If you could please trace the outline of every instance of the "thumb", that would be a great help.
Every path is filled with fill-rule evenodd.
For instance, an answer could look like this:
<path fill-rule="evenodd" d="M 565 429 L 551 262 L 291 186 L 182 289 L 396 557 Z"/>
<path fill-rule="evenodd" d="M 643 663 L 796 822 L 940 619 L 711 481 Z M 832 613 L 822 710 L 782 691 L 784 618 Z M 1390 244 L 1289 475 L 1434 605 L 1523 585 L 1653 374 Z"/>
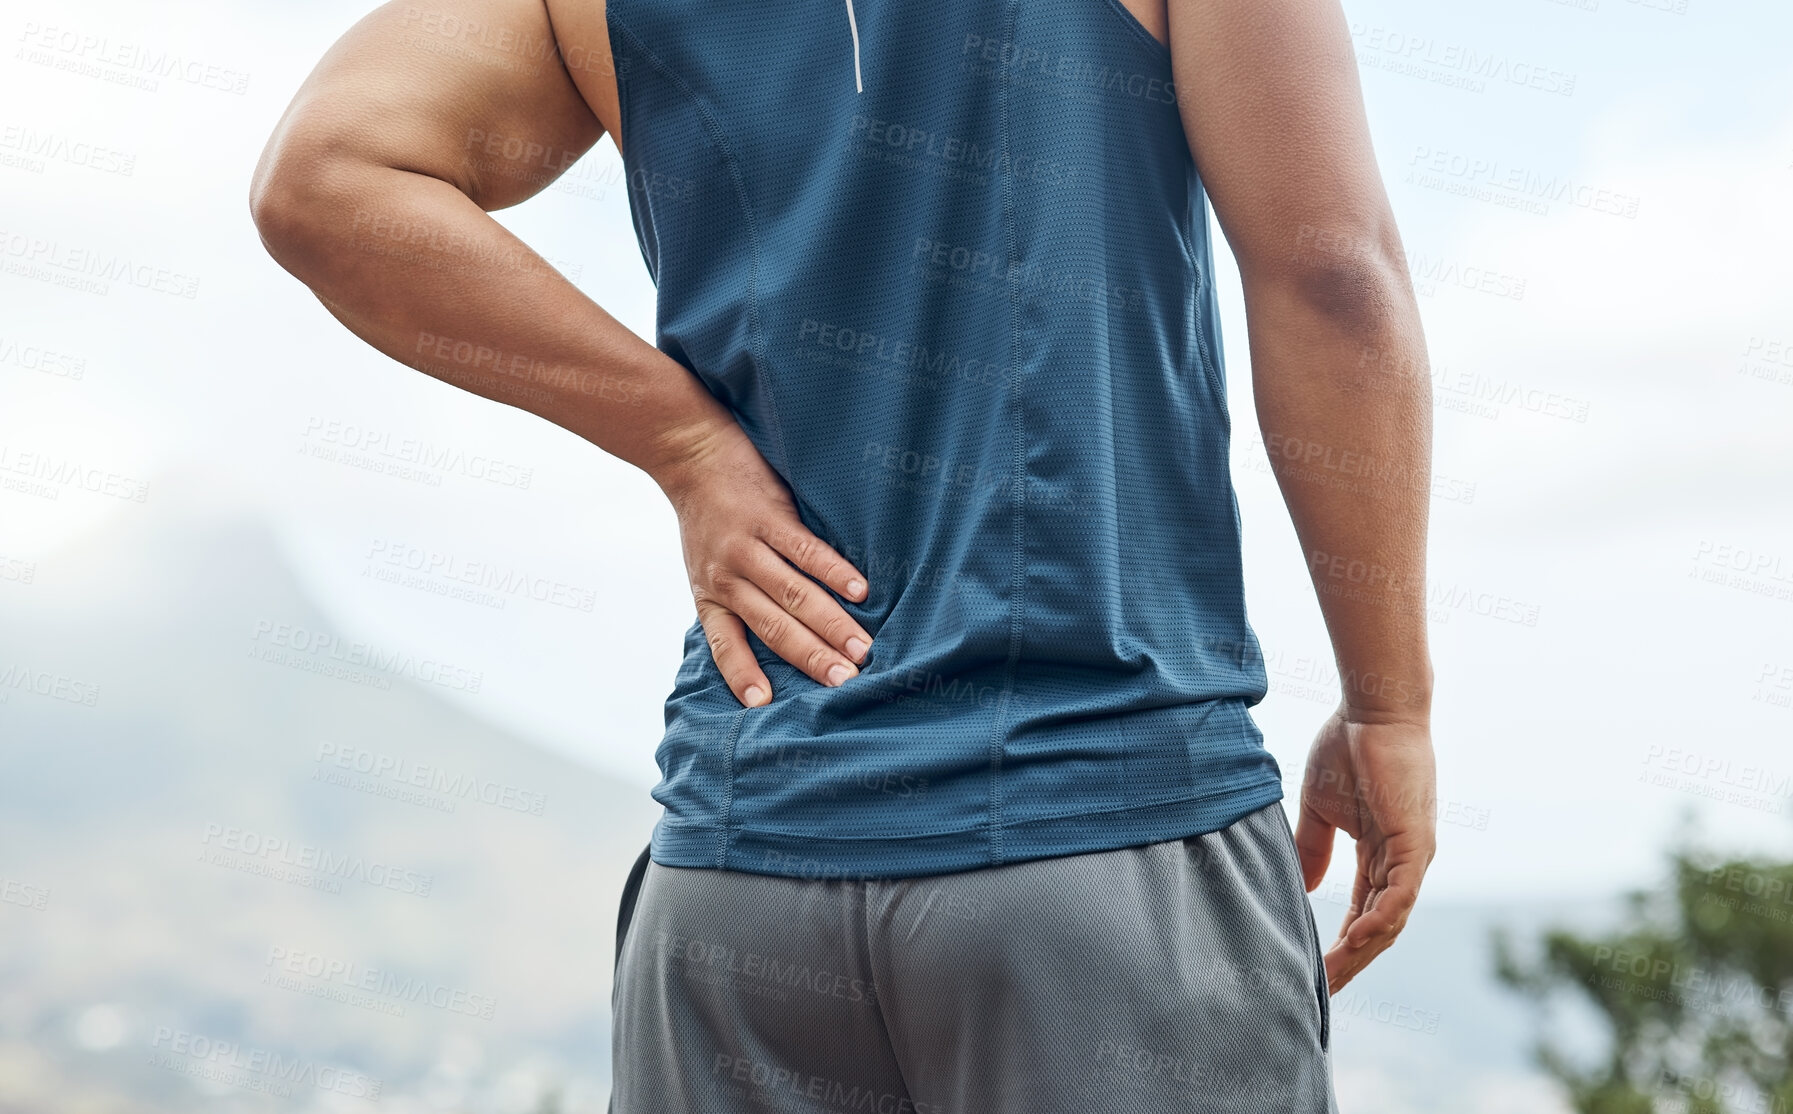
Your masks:
<path fill-rule="evenodd" d="M 1304 805 L 1300 811 L 1294 837 L 1303 874 L 1305 889 L 1312 892 L 1324 878 L 1332 854 L 1335 830 L 1334 826 L 1319 817 Z"/>

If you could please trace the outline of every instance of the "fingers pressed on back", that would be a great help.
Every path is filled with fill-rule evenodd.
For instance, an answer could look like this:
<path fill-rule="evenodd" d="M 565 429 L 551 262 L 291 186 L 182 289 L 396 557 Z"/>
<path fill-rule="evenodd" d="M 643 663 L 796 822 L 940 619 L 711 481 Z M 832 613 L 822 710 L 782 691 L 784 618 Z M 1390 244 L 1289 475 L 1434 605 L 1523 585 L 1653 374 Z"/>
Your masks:
<path fill-rule="evenodd" d="M 827 643 L 844 654 L 849 661 L 863 661 L 872 637 L 818 584 L 793 568 L 777 550 L 767 546 L 760 549 L 760 557 L 748 571 L 752 580 L 769 597 Z M 847 642 L 855 638 L 864 644 L 856 652 Z"/>
<path fill-rule="evenodd" d="M 842 651 L 831 646 L 752 581 L 744 579 L 733 584 L 727 602 L 730 609 L 773 652 L 820 684 L 834 686 L 857 675 L 858 669 Z M 836 666 L 843 667 L 845 675 L 837 679 L 829 675 Z"/>
<path fill-rule="evenodd" d="M 798 523 L 769 530 L 766 538 L 767 544 L 797 567 L 843 596 L 856 602 L 863 602 L 868 594 L 866 579 L 859 570 L 813 533 Z"/>
<path fill-rule="evenodd" d="M 699 616 L 715 661 L 731 691 L 746 706 L 757 706 L 768 702 L 772 695 L 770 683 L 761 669 L 748 641 L 746 626 L 738 616 L 717 604 L 705 602 L 698 605 Z M 758 688 L 757 699 L 747 691 L 751 688 Z"/>

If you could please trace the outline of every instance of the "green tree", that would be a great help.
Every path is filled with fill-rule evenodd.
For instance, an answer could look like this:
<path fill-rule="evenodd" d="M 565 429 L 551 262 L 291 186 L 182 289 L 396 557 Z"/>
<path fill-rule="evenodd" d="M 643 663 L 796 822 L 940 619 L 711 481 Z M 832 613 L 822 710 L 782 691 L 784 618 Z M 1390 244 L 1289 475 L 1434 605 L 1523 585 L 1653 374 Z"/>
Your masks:
<path fill-rule="evenodd" d="M 1523 956 L 1506 930 L 1495 932 L 1495 973 L 1502 982 L 1539 1005 L 1538 1061 L 1565 1087 L 1578 1114 L 1793 1114 L 1793 862 L 1719 858 L 1682 845 L 1669 853 L 1669 876 L 1658 889 L 1628 894 L 1623 919 L 1613 931 L 1586 936 L 1561 928 L 1548 929 Z M 1579 1063 L 1554 1040 L 1548 1013 L 1567 998 L 1591 1005 L 1610 1037 L 1605 1055 L 1592 1064 Z"/>

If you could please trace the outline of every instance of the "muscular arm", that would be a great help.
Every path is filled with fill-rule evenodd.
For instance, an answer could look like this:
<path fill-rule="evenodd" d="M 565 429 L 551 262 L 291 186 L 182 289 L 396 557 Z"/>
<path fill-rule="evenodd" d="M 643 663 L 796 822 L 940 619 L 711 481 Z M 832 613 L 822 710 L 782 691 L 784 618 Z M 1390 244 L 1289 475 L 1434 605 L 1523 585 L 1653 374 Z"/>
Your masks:
<path fill-rule="evenodd" d="M 250 197 L 255 221 L 269 252 L 354 333 L 394 359 L 483 396 L 530 410 L 654 475 L 688 431 L 730 416 L 694 377 L 595 304 L 487 213 L 533 196 L 596 142 L 603 130 L 560 59 L 543 0 L 440 0 L 424 9 L 405 3 L 386 4 L 359 22 L 324 56 L 278 124 L 257 168 Z"/>
<path fill-rule="evenodd" d="M 1267 452 L 1301 543 L 1335 653 L 1344 693 L 1310 759 L 1297 835 L 1310 890 L 1325 872 L 1336 827 L 1358 839 L 1359 877 L 1352 907 L 1328 965 L 1338 986 L 1400 931 L 1432 853 L 1435 805 L 1429 723 L 1432 683 L 1425 615 L 1425 547 L 1430 479 L 1430 390 L 1425 345 L 1402 248 L 1372 150 L 1347 25 L 1337 0 L 1169 0 L 1169 37 L 1180 110 L 1197 167 L 1241 270 L 1256 408 Z"/>
<path fill-rule="evenodd" d="M 487 213 L 537 194 L 604 133 L 591 105 L 614 105 L 616 95 L 602 5 L 588 0 L 434 0 L 422 6 L 404 0 L 378 8 L 348 31 L 319 62 L 280 121 L 257 167 L 251 190 L 251 211 L 268 251 L 355 334 L 396 360 L 471 392 L 533 412 L 649 473 L 674 503 L 700 619 L 730 689 L 746 704 L 765 703 L 771 688 L 745 637 L 748 629 L 820 683 L 837 684 L 857 671 L 871 637 L 804 572 L 846 596 L 866 598 L 856 570 L 803 526 L 787 488 L 700 379 L 606 313 Z"/>

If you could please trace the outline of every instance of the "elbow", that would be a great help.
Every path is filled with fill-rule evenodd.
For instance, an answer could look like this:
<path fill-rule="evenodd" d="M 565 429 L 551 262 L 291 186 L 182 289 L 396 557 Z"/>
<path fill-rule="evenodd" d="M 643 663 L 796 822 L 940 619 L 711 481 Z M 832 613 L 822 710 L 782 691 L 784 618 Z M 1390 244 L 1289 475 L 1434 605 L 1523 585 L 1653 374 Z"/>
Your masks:
<path fill-rule="evenodd" d="M 295 189 L 284 174 L 264 166 L 258 170 L 251 184 L 248 199 L 251 218 L 264 247 L 278 262 L 302 236 L 303 206 Z"/>
<path fill-rule="evenodd" d="M 1290 292 L 1308 311 L 1330 323 L 1338 332 L 1369 344 L 1400 327 L 1404 313 L 1413 307 L 1413 292 L 1404 257 L 1397 243 L 1389 247 L 1379 246 L 1343 255 L 1323 255 L 1295 267 L 1288 277 Z"/>
<path fill-rule="evenodd" d="M 1329 330 L 1370 344 L 1401 328 L 1416 309 L 1405 253 L 1391 222 L 1360 225 L 1355 221 L 1343 228 L 1322 228 L 1302 223 L 1289 247 L 1251 268 L 1263 285 L 1274 289 L 1277 303 L 1288 305 Z"/>
<path fill-rule="evenodd" d="M 1254 330 L 1254 349 L 1262 336 L 1267 356 L 1284 369 L 1304 369 L 1347 391 L 1401 389 L 1417 398 L 1428 389 L 1429 369 L 1417 303 L 1406 257 L 1391 222 L 1348 222 L 1342 231 L 1322 233 L 1307 224 L 1278 250 L 1259 250 L 1239 259 L 1249 315 L 1256 317 L 1261 327 Z"/>
<path fill-rule="evenodd" d="M 324 202 L 315 169 L 291 165 L 287 160 L 264 158 L 252 181 L 248 198 L 251 218 L 265 250 L 284 268 L 297 274 L 322 232 L 320 218 Z"/>
<path fill-rule="evenodd" d="M 1358 338 L 1369 338 L 1383 333 L 1399 311 L 1405 292 L 1403 279 L 1389 262 L 1365 260 L 1304 270 L 1298 275 L 1296 293 L 1313 312 L 1334 323 L 1339 331 Z"/>
<path fill-rule="evenodd" d="M 295 154 L 291 142 L 270 146 L 263 156 L 251 181 L 248 197 L 250 216 L 266 251 L 285 269 L 304 280 L 328 254 L 326 242 L 331 236 L 331 216 L 343 203 L 340 177 L 328 162 Z"/>

